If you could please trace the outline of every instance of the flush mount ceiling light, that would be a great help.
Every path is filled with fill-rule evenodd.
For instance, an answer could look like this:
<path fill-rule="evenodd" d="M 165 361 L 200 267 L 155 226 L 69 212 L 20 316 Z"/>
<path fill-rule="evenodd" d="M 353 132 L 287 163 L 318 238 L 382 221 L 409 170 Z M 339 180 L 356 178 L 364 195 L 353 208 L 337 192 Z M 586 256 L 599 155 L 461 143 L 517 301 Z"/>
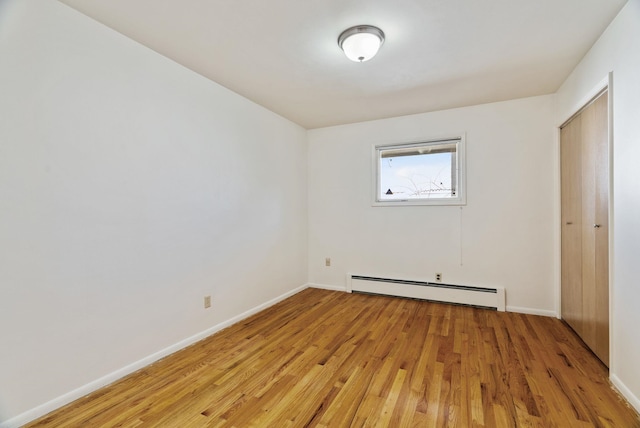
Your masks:
<path fill-rule="evenodd" d="M 385 38 L 383 31 L 377 27 L 366 25 L 361 25 L 349 28 L 341 33 L 338 39 L 338 44 L 348 58 L 356 62 L 363 62 L 368 60 L 375 56 L 381 46 L 384 42 Z"/>

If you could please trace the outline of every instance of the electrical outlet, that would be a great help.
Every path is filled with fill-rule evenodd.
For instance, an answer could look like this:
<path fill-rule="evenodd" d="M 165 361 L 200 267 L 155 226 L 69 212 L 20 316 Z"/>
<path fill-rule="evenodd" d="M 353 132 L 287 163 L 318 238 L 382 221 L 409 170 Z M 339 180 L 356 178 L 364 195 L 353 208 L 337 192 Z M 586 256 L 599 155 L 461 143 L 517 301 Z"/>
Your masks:
<path fill-rule="evenodd" d="M 204 296 L 204 308 L 206 309 L 211 307 L 211 296 Z"/>
<path fill-rule="evenodd" d="M 442 273 L 436 273 L 435 276 L 435 280 L 438 282 L 442 282 Z"/>
<path fill-rule="evenodd" d="M 331 258 L 327 257 L 326 259 L 325 257 L 325 266 L 330 267 L 331 265 Z"/>

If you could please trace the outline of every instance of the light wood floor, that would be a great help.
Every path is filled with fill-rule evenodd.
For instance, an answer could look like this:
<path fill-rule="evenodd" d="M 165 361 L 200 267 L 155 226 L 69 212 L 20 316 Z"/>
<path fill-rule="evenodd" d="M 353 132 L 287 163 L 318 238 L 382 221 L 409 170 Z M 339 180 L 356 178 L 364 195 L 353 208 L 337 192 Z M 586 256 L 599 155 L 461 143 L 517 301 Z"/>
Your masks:
<path fill-rule="evenodd" d="M 378 427 L 640 427 L 640 417 L 611 389 L 606 368 L 586 348 L 570 329 L 558 319 L 453 306 L 405 299 L 308 289 L 254 316 L 42 418 L 28 426 L 47 427 L 157 426 L 166 427 L 325 427 L 373 426 Z"/>

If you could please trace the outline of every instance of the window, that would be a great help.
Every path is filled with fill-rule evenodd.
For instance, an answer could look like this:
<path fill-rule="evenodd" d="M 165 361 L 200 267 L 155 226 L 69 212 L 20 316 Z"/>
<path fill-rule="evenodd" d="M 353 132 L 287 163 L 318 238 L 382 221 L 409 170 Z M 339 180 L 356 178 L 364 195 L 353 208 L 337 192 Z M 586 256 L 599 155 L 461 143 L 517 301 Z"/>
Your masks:
<path fill-rule="evenodd" d="M 409 205 L 462 205 L 466 203 L 464 188 L 464 137 L 407 144 L 383 145 L 375 146 L 375 196 L 374 205 L 388 206 Z"/>

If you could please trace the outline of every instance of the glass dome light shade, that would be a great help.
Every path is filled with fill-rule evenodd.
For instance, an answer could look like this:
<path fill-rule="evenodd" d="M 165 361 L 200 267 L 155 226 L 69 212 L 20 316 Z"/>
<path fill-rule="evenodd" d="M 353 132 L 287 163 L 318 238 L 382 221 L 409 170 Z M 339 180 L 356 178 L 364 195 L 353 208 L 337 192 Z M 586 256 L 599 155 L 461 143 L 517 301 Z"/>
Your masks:
<path fill-rule="evenodd" d="M 367 61 L 376 55 L 380 47 L 384 41 L 384 33 L 376 27 L 368 26 L 356 26 L 345 30 L 340 36 L 338 40 L 339 45 L 350 60 L 357 62 L 362 62 Z"/>

